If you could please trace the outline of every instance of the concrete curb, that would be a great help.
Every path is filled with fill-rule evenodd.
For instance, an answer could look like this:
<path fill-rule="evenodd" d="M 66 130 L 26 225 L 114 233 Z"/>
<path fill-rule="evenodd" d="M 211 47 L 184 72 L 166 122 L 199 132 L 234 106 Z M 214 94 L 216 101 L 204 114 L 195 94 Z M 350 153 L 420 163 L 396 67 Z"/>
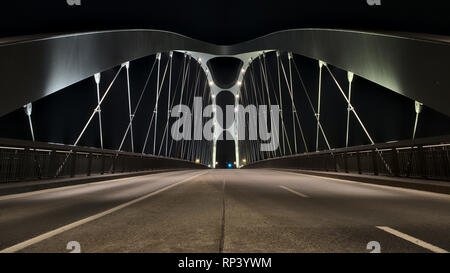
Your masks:
<path fill-rule="evenodd" d="M 61 181 L 56 181 L 51 179 L 47 180 L 40 181 L 36 181 L 21 183 L 19 183 L 23 185 L 14 185 L 14 182 L 3 185 L 7 187 L 0 187 L 0 196 L 15 194 L 48 189 L 89 183 L 130 177 L 161 173 L 164 172 L 171 172 L 179 170 L 177 169 L 168 169 L 166 170 L 156 170 L 139 172 L 127 173 L 123 173 L 103 175 L 90 176 L 82 177 L 66 178 Z"/>
<path fill-rule="evenodd" d="M 321 172 L 311 171 L 307 170 L 285 169 L 273 169 L 275 170 L 284 171 L 303 174 L 313 175 L 332 178 L 340 179 L 363 183 L 405 188 L 438 193 L 446 194 L 450 194 L 450 181 L 447 186 L 444 184 L 448 182 L 444 182 L 430 181 L 425 182 L 418 179 L 409 179 L 412 181 L 405 181 L 406 179 L 402 178 L 382 176 L 381 177 L 364 175 L 349 174 L 345 173 Z"/>

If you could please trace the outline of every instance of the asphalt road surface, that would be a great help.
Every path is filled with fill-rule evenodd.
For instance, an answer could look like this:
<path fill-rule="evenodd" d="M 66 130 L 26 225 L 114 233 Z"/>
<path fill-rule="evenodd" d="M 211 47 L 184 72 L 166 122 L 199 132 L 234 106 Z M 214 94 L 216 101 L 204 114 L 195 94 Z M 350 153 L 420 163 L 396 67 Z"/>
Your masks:
<path fill-rule="evenodd" d="M 0 249 L 4 252 L 71 252 L 67 248 L 84 252 L 296 252 L 369 252 L 373 250 L 384 252 L 445 252 L 450 250 L 450 195 L 359 183 L 308 175 L 270 170 L 197 170 L 165 173 L 106 181 L 0 197 Z"/>

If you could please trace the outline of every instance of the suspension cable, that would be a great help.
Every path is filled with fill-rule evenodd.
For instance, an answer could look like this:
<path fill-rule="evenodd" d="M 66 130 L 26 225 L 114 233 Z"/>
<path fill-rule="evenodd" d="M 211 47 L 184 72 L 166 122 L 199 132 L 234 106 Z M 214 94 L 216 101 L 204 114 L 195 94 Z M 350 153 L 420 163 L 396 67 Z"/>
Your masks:
<path fill-rule="evenodd" d="M 158 85 L 156 86 L 160 89 L 155 91 L 157 91 L 157 98 L 151 118 L 147 133 L 144 143 L 142 151 L 142 154 L 144 154 L 148 139 L 152 124 L 155 117 L 155 115 L 157 112 L 156 107 L 157 109 L 157 102 L 163 86 L 163 84 L 162 83 L 160 86 Z M 163 75 L 162 82 L 163 83 L 165 78 L 169 62 L 168 61 L 165 67 Z M 155 128 L 156 126 L 157 125 L 155 121 Z M 158 74 L 158 79 L 159 77 L 159 72 Z M 156 117 L 157 119 L 157 115 Z"/>
<path fill-rule="evenodd" d="M 131 126 L 131 123 L 134 119 L 141 103 L 144 94 L 146 90 L 152 74 L 155 66 L 156 64 L 156 57 L 147 77 L 146 81 L 142 90 L 139 98 L 133 113 L 132 115 L 132 119 L 127 128 L 123 136 L 122 140 L 118 149 L 119 151 L 121 150 L 125 140 L 127 133 Z"/>
<path fill-rule="evenodd" d="M 292 86 L 290 86 L 288 81 L 284 65 L 281 59 L 280 61 L 281 67 L 283 72 L 284 78 L 286 82 L 291 100 L 292 108 L 293 108 L 293 112 L 295 112 L 295 117 L 300 130 L 300 131 L 304 145 L 305 151 L 308 152 L 308 149 L 302 126 L 300 122 L 299 116 L 299 112 L 298 112 L 294 101 L 294 97 L 293 93 Z M 293 122 L 295 120 L 293 115 Z M 294 123 L 294 127 L 295 129 L 295 125 Z"/>
<path fill-rule="evenodd" d="M 294 66 L 296 69 L 297 74 L 301 82 L 303 89 L 308 101 L 312 111 L 317 121 L 317 114 L 313 104 L 309 95 L 305 84 L 298 68 L 295 61 L 294 63 L 293 61 Z M 319 119 L 318 125 L 326 142 L 327 146 L 330 151 L 332 150 L 327 137 L 325 133 L 322 125 Z"/>

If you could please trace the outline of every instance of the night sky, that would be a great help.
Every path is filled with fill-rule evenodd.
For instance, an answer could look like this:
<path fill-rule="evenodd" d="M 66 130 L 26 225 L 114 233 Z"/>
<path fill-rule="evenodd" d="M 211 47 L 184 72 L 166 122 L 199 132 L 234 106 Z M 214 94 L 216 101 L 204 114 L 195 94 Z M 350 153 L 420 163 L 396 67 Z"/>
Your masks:
<path fill-rule="evenodd" d="M 89 31 L 111 29 L 144 28 L 168 30 L 202 40 L 219 44 L 231 44 L 244 41 L 279 30 L 294 28 L 313 27 L 407 31 L 450 35 L 450 23 L 445 5 L 421 1 L 382 1 L 381 7 L 369 7 L 364 0 L 342 1 L 175 1 L 126 1 L 84 0 L 81 7 L 69 7 L 64 0 L 46 1 L 10 1 L 3 3 L 0 13 L 0 37 L 42 33 Z M 96 105 L 96 92 L 94 78 L 89 78 L 34 103 L 33 112 L 36 140 L 40 141 L 72 144 Z M 376 142 L 381 142 L 411 138 L 414 120 L 414 102 L 362 78 L 355 77 L 352 98 L 355 107 Z M 102 109 L 105 138 L 105 148 L 117 149 L 128 122 L 128 111 L 125 73 L 121 73 Z M 346 104 L 330 76 L 325 71 L 323 81 L 322 122 L 332 147 L 341 147 L 345 145 Z M 141 151 L 154 105 L 156 90 L 156 72 L 154 71 L 134 122 L 136 151 Z M 309 149 L 314 149 L 315 125 L 314 116 L 307 101 L 297 73 L 294 73 L 294 85 L 295 99 Z M 417 137 L 450 134 L 450 119 L 434 110 L 425 107 L 419 124 Z M 0 118 L 0 137 L 31 139 L 24 110 L 20 109 Z M 149 73 L 155 60 L 154 55 L 131 62 L 130 71 L 133 106 L 136 105 Z M 318 62 L 301 56 L 295 56 L 295 62 L 305 83 L 308 93 L 315 105 L 317 100 Z M 189 82 L 192 91 L 198 76 L 197 95 L 209 96 L 205 78 L 202 73 L 196 74 L 199 65 L 192 61 Z M 98 123 L 95 118 L 79 145 L 99 147 Z M 234 144 L 230 141 L 224 141 L 218 148 L 218 159 L 221 163 L 234 161 Z M 350 145 L 360 145 L 369 143 L 356 121 L 351 119 Z M 181 83 L 179 77 L 184 59 L 181 54 L 174 54 L 172 88 Z M 275 54 L 267 54 L 267 60 L 272 84 L 277 87 Z M 161 93 L 160 124 L 165 124 L 168 79 Z M 101 88 L 103 92 L 120 67 L 103 72 Z M 346 91 L 347 85 L 346 72 L 331 66 L 333 72 Z M 179 156 L 180 149 L 176 144 L 170 156 Z M 291 116 L 286 114 L 286 124 L 288 131 L 292 123 Z M 161 69 L 165 67 L 168 54 L 163 54 Z M 225 96 L 217 103 L 225 105 L 229 101 Z M 299 151 L 304 152 L 303 144 L 298 138 Z M 130 150 L 128 139 L 123 150 Z M 287 65 L 287 56 L 283 53 L 283 62 Z M 158 132 L 164 132 L 164 127 L 157 127 Z M 154 141 L 152 128 L 149 141 Z M 282 102 L 289 107 L 289 98 Z M 145 152 L 152 153 L 149 144 Z M 244 83 L 250 84 L 248 74 Z M 325 149 L 325 144 L 322 140 L 321 149 Z M 185 101 L 191 94 L 185 93 Z M 179 100 L 179 92 L 174 99 Z M 285 85 L 282 90 L 287 94 Z"/>

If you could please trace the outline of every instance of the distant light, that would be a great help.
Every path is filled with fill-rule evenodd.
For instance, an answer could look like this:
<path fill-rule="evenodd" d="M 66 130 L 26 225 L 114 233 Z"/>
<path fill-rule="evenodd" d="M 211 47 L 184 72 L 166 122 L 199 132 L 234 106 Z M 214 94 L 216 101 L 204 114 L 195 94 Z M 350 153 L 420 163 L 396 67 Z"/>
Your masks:
<path fill-rule="evenodd" d="M 214 82 L 213 81 L 209 81 L 209 86 L 213 86 L 214 84 Z"/>
<path fill-rule="evenodd" d="M 200 159 L 198 157 L 196 160 L 195 158 L 195 163 L 199 164 L 200 163 Z"/>
<path fill-rule="evenodd" d="M 199 56 L 198 61 L 200 64 L 202 61 L 202 60 Z"/>
<path fill-rule="evenodd" d="M 245 158 L 241 160 L 243 161 L 242 162 L 245 164 L 247 161 Z"/>
<path fill-rule="evenodd" d="M 245 69 L 243 67 L 241 70 L 242 75 L 244 72 L 245 74 Z"/>
<path fill-rule="evenodd" d="M 227 168 L 232 168 L 233 165 L 230 163 L 229 162 L 227 166 L 229 167 Z"/>
<path fill-rule="evenodd" d="M 217 96 L 214 94 L 211 95 L 213 99 L 214 98 Z"/>
<path fill-rule="evenodd" d="M 237 81 L 237 85 L 240 86 L 242 85 L 242 82 L 241 81 Z"/>
<path fill-rule="evenodd" d="M 235 97 L 238 98 L 239 98 L 239 94 L 236 94 Z"/>

